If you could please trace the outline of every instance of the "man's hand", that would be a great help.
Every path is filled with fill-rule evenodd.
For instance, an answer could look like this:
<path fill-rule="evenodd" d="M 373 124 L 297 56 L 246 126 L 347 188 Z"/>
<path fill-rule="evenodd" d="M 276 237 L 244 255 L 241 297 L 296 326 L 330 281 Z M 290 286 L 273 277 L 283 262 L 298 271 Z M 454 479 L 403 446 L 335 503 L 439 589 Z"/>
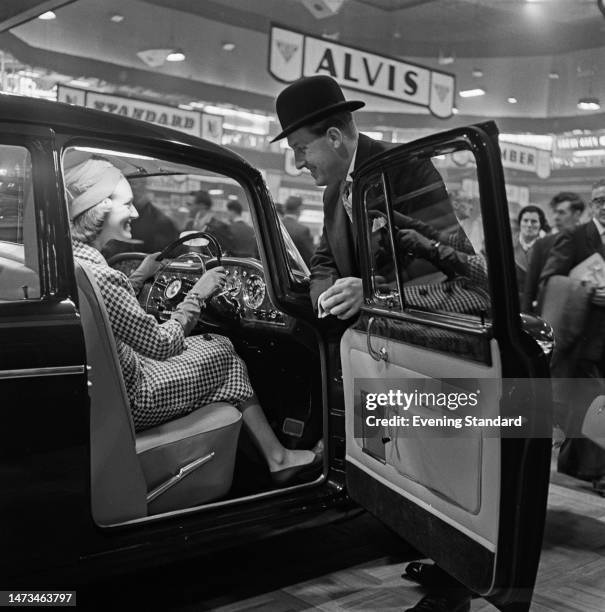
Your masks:
<path fill-rule="evenodd" d="M 158 252 L 147 255 L 142 261 L 135 271 L 136 277 L 144 282 L 156 274 L 163 264 L 162 262 L 156 260 L 157 255 L 159 255 L 159 250 Z"/>
<path fill-rule="evenodd" d="M 597 287 L 594 292 L 592 296 L 591 301 L 593 305 L 601 307 L 605 307 L 605 287 Z"/>
<path fill-rule="evenodd" d="M 416 257 L 422 258 L 430 261 L 433 258 L 435 249 L 433 242 L 415 230 L 411 229 L 406 229 L 397 231 L 397 238 L 403 251 L 408 253 Z"/>
<path fill-rule="evenodd" d="M 347 319 L 357 314 L 363 302 L 363 293 L 362 282 L 360 278 L 352 277 L 346 277 L 337 280 L 333 285 L 320 296 L 320 309 L 323 309 L 327 314 L 331 314 L 342 320 Z"/>

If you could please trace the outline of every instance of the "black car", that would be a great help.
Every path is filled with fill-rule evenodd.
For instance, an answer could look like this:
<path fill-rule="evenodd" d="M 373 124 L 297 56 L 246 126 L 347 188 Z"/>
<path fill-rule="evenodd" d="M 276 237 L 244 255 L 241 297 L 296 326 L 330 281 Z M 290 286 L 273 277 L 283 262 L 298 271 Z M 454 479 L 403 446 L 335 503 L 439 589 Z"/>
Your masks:
<path fill-rule="evenodd" d="M 362 505 L 463 583 L 503 608 L 508 602 L 531 597 L 541 546 L 549 473 L 550 439 L 528 434 L 542 427 L 549 401 L 531 380 L 548 377 L 548 329 L 528 334 L 519 315 L 508 214 L 495 125 L 491 123 L 457 129 L 395 148 L 369 162 L 355 175 L 356 244 L 363 268 L 365 302 L 359 317 L 348 326 L 332 318 L 317 320 L 309 298 L 309 273 L 281 224 L 261 174 L 230 150 L 175 131 L 75 106 L 10 97 L 0 100 L 0 168 L 19 189 L 7 189 L 1 200 L 18 200 L 11 215 L 23 224 L 0 240 L 0 505 L 2 586 L 69 584 L 139 566 L 191 556 L 244 541 L 329 522 Z M 261 259 L 235 257 L 204 234 L 166 245 L 171 259 L 139 295 L 140 304 L 161 321 L 168 317 L 185 290 L 206 268 L 221 264 L 229 271 L 227 287 L 201 315 L 196 334 L 218 331 L 230 337 L 245 362 L 262 406 L 285 446 L 310 449 L 321 437 L 325 445 L 324 473 L 318 480 L 277 490 L 241 436 L 236 461 L 218 473 L 203 461 L 182 473 L 169 451 L 161 432 L 135 434 L 102 301 L 85 270 L 74 264 L 62 169 L 92 155 L 110 160 L 130 181 L 149 180 L 157 206 L 184 224 L 189 193 L 207 189 L 221 204 L 236 196 L 249 211 Z M 410 301 L 409 296 L 449 286 L 440 270 L 416 265 L 398 246 L 392 207 L 407 197 L 392 190 L 392 176 L 423 159 L 432 159 L 448 188 L 453 186 L 447 159 L 462 150 L 471 151 L 476 163 L 466 176 L 479 182 L 485 254 L 475 256 L 488 265 L 484 285 L 460 284 L 468 296 L 480 292 L 482 307 L 461 312 Z M 410 435 L 402 428 L 367 422 L 368 398 L 396 389 L 411 392 L 483 392 L 478 416 L 523 415 L 524 437 L 494 437 L 478 427 L 437 429 L 437 435 Z M 136 242 L 108 262 L 128 274 L 143 258 Z M 406 413 L 421 418 L 454 416 L 453 408 L 419 404 Z M 159 447 L 154 464 L 165 462 L 165 474 L 148 475 L 144 452 Z M 381 407 L 383 419 L 398 407 Z"/>

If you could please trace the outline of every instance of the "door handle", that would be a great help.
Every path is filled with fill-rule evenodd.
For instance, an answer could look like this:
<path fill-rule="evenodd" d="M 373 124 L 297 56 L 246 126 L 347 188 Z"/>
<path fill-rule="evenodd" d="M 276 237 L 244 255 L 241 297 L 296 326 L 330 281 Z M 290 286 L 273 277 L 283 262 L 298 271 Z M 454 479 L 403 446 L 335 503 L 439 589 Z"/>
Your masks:
<path fill-rule="evenodd" d="M 375 317 L 371 317 L 369 320 L 367 330 L 367 348 L 370 355 L 374 360 L 379 361 L 388 361 L 388 354 L 386 349 L 383 345 L 378 351 L 374 350 L 371 344 L 371 330 L 372 326 L 375 321 Z"/>

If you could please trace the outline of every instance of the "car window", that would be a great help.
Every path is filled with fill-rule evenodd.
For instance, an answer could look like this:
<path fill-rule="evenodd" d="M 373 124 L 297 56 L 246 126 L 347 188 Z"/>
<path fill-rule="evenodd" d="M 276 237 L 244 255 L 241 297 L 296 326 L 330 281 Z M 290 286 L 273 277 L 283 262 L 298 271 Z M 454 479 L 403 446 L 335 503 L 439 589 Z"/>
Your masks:
<path fill-rule="evenodd" d="M 490 302 L 481 213 L 479 201 L 466 187 L 468 180 L 476 180 L 476 164 L 466 165 L 467 177 L 449 178 L 448 169 L 455 166 L 456 151 L 426 159 L 411 160 L 406 164 L 405 171 L 396 163 L 366 182 L 362 198 L 368 247 L 372 298 L 375 304 L 398 310 L 415 310 L 482 317 L 489 316 Z M 390 203 L 391 213 L 386 209 Z"/>
<path fill-rule="evenodd" d="M 90 157 L 104 158 L 120 169 L 129 182 L 133 193 L 133 201 L 138 217 L 131 222 L 132 238 L 125 242 L 112 241 L 105 246 L 103 254 L 108 259 L 117 254 L 132 252 L 154 253 L 161 250 L 185 232 L 204 231 L 213 235 L 220 243 L 223 252 L 226 256 L 259 258 L 258 241 L 251 214 L 249 194 L 239 182 L 224 174 L 143 155 L 89 147 L 72 147 L 65 150 L 63 157 L 64 170 Z"/>
<path fill-rule="evenodd" d="M 40 298 L 39 266 L 32 177 L 32 165 L 30 153 L 25 147 L 13 145 L 0 144 L 0 302 L 8 302 Z"/>

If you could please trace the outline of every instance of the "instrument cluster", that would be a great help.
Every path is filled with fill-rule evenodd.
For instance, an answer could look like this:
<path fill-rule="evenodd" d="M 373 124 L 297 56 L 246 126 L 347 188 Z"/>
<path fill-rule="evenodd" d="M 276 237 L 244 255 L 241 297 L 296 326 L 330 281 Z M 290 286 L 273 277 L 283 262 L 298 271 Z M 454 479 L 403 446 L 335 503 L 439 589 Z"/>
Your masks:
<path fill-rule="evenodd" d="M 275 308 L 268 295 L 262 267 L 259 263 L 250 260 L 246 261 L 225 257 L 221 263 L 226 271 L 226 285 L 220 293 L 214 295 L 206 307 L 216 313 L 227 315 L 232 319 L 236 318 L 245 322 L 260 321 L 282 326 L 286 324 L 286 316 Z M 147 311 L 162 320 L 167 320 L 180 302 L 204 272 L 204 266 L 194 262 L 174 262 L 158 274 L 146 300 L 145 307 Z"/>

